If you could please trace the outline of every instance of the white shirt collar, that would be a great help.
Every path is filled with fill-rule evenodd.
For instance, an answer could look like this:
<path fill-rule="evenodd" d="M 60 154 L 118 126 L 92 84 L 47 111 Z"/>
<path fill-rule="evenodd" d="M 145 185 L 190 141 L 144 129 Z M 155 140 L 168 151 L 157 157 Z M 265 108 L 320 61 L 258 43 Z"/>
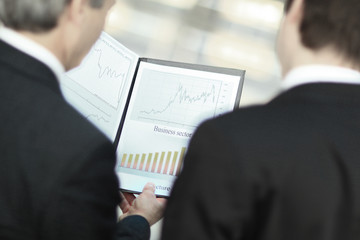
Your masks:
<path fill-rule="evenodd" d="M 60 80 L 65 71 L 64 66 L 60 62 L 55 56 L 55 55 L 48 50 L 44 47 L 37 43 L 27 38 L 13 30 L 5 27 L 0 26 L 0 39 L 19 50 L 27 54 L 40 61 L 49 67 L 55 74 L 58 80 Z"/>
<path fill-rule="evenodd" d="M 283 81 L 281 88 L 285 90 L 295 87 L 299 85 L 310 83 L 318 83 L 322 82 L 333 83 L 359 84 L 360 84 L 360 72 L 347 68 L 325 65 L 309 65 L 307 66 L 299 67 L 292 70 L 288 73 Z"/>

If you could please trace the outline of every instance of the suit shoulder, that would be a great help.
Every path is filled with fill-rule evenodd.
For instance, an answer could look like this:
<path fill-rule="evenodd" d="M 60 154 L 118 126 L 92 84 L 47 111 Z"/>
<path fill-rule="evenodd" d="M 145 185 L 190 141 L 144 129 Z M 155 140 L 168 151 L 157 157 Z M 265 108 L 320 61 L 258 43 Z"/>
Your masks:
<path fill-rule="evenodd" d="M 310 138 L 315 134 L 309 121 L 301 121 L 302 115 L 297 109 L 291 109 L 285 106 L 269 105 L 258 105 L 239 109 L 235 111 L 214 119 L 204 122 L 198 130 L 201 135 L 207 135 L 212 134 L 217 135 L 217 138 L 221 138 L 228 143 L 234 145 L 234 149 L 244 152 L 257 152 L 260 148 L 262 152 L 287 151 L 288 146 L 302 146 L 301 141 Z"/>

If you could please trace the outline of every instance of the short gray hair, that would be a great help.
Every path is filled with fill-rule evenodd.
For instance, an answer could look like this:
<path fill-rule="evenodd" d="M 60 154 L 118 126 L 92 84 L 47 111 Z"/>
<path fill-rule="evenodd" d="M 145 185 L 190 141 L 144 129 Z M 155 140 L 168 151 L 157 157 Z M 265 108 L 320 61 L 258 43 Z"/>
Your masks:
<path fill-rule="evenodd" d="M 58 19 L 66 7 L 72 0 L 0 0 L 0 21 L 2 21 L 4 25 L 10 28 L 17 30 L 26 30 L 34 32 L 44 32 L 52 29 L 57 25 Z M 93 7 L 98 8 L 102 7 L 104 0 L 89 0 L 89 4 Z"/>

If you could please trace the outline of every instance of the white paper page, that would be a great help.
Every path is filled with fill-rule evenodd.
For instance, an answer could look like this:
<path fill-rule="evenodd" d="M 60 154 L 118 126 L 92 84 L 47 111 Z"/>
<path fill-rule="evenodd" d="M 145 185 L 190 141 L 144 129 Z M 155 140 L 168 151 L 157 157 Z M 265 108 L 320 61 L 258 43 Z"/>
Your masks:
<path fill-rule="evenodd" d="M 94 45 L 89 53 L 84 59 L 80 66 L 66 73 L 61 84 L 62 91 L 66 100 L 103 132 L 110 140 L 114 141 L 124 109 L 135 70 L 139 57 L 107 34 L 103 32 L 99 39 Z"/>
<path fill-rule="evenodd" d="M 206 119 L 215 117 L 226 112 L 233 110 L 240 82 L 240 76 L 236 76 L 167 66 L 141 62 L 138 72 L 126 117 L 119 141 L 117 152 L 118 163 L 117 172 L 120 179 L 121 188 L 141 192 L 144 185 L 148 182 L 154 182 L 157 187 L 156 194 L 165 196 L 169 195 L 173 183 L 180 169 L 189 141 L 197 126 Z"/>

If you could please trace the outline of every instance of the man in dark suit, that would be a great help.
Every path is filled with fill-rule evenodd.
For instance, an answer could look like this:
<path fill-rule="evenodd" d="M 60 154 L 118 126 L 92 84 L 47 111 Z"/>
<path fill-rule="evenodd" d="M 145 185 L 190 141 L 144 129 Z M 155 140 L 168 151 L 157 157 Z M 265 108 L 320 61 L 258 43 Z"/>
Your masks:
<path fill-rule="evenodd" d="M 284 90 L 274 99 L 264 106 L 250 106 L 202 124 L 192 138 L 184 163 L 183 170 L 175 184 L 165 212 L 162 233 L 163 239 L 194 239 L 198 240 L 205 239 L 328 240 L 350 240 L 360 239 L 360 75 L 360 2 L 356 0 L 329 0 L 325 1 L 305 0 L 287 0 L 285 6 L 285 15 L 280 27 L 277 45 L 277 51 L 283 72 L 284 80 Z"/>
<path fill-rule="evenodd" d="M 0 0 L 0 19 L 6 27 L 0 26 L 0 213 L 0 240 L 27 239 L 68 240 L 143 239 L 148 239 L 150 234 L 149 226 L 160 219 L 165 203 L 157 200 L 154 194 L 154 186 L 150 184 L 146 185 L 142 194 L 131 203 L 124 199 L 121 205 L 124 213 L 118 223 L 116 209 L 120 201 L 118 181 L 114 171 L 115 163 L 115 151 L 108 139 L 66 103 L 60 91 L 59 82 L 64 71 L 77 66 L 99 36 L 109 9 L 114 4 L 114 0 L 33 0 L 29 1 L 17 0 Z"/>

